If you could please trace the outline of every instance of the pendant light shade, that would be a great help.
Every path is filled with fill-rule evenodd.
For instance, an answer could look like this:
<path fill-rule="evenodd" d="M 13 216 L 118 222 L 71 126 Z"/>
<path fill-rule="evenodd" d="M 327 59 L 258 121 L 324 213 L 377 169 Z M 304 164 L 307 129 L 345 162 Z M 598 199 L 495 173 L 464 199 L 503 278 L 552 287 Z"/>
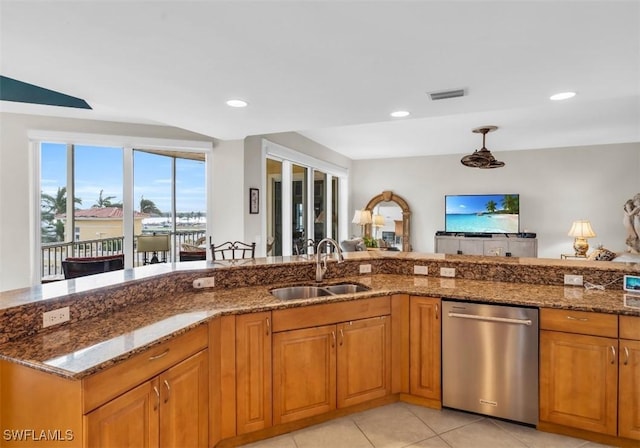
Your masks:
<path fill-rule="evenodd" d="M 505 166 L 504 162 L 496 160 L 489 150 L 485 147 L 485 140 L 487 132 L 492 132 L 498 129 L 496 126 L 486 126 L 474 129 L 471 132 L 483 134 L 483 144 L 481 149 L 475 151 L 471 154 L 463 157 L 461 160 L 462 164 L 469 167 L 488 169 L 497 168 Z"/>

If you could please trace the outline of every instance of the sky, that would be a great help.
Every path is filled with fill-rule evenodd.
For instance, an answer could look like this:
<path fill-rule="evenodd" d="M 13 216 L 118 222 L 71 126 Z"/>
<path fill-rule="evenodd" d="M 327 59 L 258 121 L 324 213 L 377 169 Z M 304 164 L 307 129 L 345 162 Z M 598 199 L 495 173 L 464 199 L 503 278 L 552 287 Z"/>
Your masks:
<path fill-rule="evenodd" d="M 445 201 L 446 209 L 446 214 L 467 214 L 487 211 L 486 204 L 492 199 L 496 204 L 496 210 L 502 210 L 502 200 L 505 195 L 501 194 L 499 195 L 469 195 L 447 196 Z"/>
<path fill-rule="evenodd" d="M 121 148 L 75 145 L 75 197 L 82 199 L 82 204 L 76 207 L 84 209 L 90 208 L 98 201 L 100 190 L 104 190 L 103 197 L 114 196 L 111 202 L 122 202 L 123 168 L 123 152 Z M 138 211 L 141 197 L 152 200 L 162 212 L 169 212 L 171 208 L 171 158 L 138 151 L 134 151 L 134 208 Z M 204 162 L 182 159 L 178 159 L 176 164 L 177 196 L 177 212 L 206 211 L 205 185 L 205 167 Z M 43 193 L 55 196 L 58 187 L 66 186 L 66 145 L 57 143 L 43 143 L 41 153 L 41 188 Z"/>

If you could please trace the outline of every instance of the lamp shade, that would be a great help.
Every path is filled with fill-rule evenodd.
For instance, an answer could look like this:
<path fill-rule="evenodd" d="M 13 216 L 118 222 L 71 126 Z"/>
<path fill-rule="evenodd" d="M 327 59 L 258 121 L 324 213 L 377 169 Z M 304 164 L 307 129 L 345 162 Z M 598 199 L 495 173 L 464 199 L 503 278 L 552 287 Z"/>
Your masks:
<path fill-rule="evenodd" d="M 362 225 L 370 224 L 372 221 L 372 216 L 370 211 L 368 210 L 356 210 L 352 221 L 353 224 Z"/>
<path fill-rule="evenodd" d="M 374 227 L 384 227 L 385 223 L 384 216 L 383 216 L 379 214 L 375 214 L 377 215 L 373 215 L 373 217 L 372 222 Z"/>
<path fill-rule="evenodd" d="M 567 236 L 571 236 L 575 238 L 592 238 L 596 236 L 596 234 L 593 230 L 591 226 L 590 221 L 586 220 L 579 220 L 573 222 L 572 226 Z"/>

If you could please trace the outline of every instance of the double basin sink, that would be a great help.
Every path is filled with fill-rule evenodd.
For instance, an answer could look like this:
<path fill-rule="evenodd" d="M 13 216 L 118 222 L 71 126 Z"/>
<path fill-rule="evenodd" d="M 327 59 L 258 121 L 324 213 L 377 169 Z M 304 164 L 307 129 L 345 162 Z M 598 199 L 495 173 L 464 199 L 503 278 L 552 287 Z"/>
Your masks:
<path fill-rule="evenodd" d="M 280 299 L 285 300 L 305 299 L 343 294 L 349 294 L 371 290 L 369 287 L 355 283 L 349 283 L 347 284 L 321 285 L 322 286 L 309 285 L 284 287 L 271 290 L 271 294 Z"/>

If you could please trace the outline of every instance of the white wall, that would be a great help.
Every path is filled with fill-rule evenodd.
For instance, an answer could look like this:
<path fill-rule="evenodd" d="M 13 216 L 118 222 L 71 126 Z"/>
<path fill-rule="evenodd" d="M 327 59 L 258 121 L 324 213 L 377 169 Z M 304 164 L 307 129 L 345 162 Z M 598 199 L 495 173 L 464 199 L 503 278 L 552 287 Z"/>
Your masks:
<path fill-rule="evenodd" d="M 244 208 L 248 198 L 248 189 L 246 197 L 243 193 L 244 177 L 244 143 L 241 139 L 234 141 L 217 141 L 213 150 L 213 163 L 210 167 L 213 171 L 213 194 L 208 213 L 212 223 L 211 227 L 213 242 L 219 244 L 228 241 L 244 240 L 243 230 L 244 226 Z"/>
<path fill-rule="evenodd" d="M 36 261 L 31 258 L 35 252 L 35 243 L 32 238 L 34 226 L 40 225 L 30 215 L 38 195 L 33 190 L 34 181 L 31 177 L 31 164 L 35 162 L 32 158 L 27 137 L 28 130 L 64 131 L 72 133 L 88 133 L 110 135 L 207 141 L 212 142 L 211 138 L 172 127 L 121 123 L 18 114 L 0 113 L 0 276 L 0 291 L 31 286 L 30 268 Z"/>
<path fill-rule="evenodd" d="M 448 194 L 520 193 L 521 229 L 538 233 L 538 257 L 559 258 L 560 253 L 572 253 L 572 238 L 566 235 L 573 220 L 589 218 L 598 237 L 589 240 L 591 248 L 600 243 L 611 250 L 623 251 L 626 233 L 622 223 L 624 202 L 640 191 L 640 143 L 567 148 L 500 152 L 493 151 L 496 158 L 507 163 L 505 168 L 489 170 L 474 169 L 463 166 L 460 162 L 461 155 L 374 160 L 355 160 L 352 165 L 351 189 L 353 209 L 365 206 L 369 199 L 385 190 L 390 190 L 404 198 L 410 205 L 412 212 L 412 243 L 414 251 L 433 252 L 435 231 L 444 230 L 444 196 Z M 351 231 L 355 234 L 360 231 L 354 227 Z"/>

